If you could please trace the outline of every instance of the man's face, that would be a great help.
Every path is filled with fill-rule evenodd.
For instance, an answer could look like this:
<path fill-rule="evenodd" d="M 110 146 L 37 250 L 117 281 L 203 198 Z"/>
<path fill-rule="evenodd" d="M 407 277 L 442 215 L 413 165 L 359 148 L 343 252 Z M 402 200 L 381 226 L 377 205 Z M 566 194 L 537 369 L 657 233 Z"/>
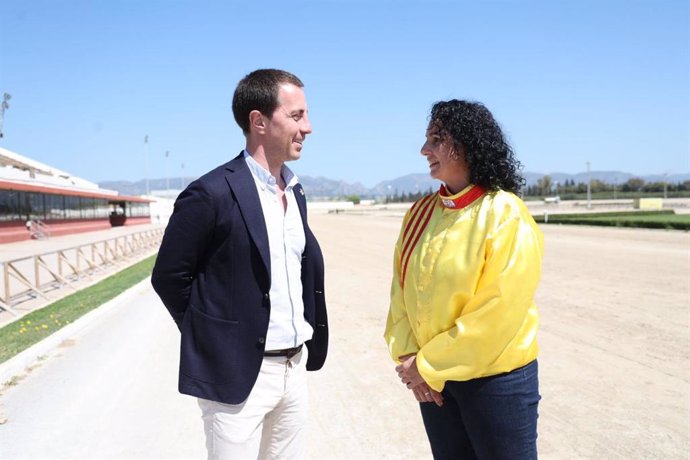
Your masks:
<path fill-rule="evenodd" d="M 273 161 L 285 162 L 299 159 L 306 135 L 313 131 L 308 117 L 306 99 L 303 89 L 291 84 L 281 84 L 278 93 L 278 105 L 271 118 L 266 121 L 266 155 Z"/>

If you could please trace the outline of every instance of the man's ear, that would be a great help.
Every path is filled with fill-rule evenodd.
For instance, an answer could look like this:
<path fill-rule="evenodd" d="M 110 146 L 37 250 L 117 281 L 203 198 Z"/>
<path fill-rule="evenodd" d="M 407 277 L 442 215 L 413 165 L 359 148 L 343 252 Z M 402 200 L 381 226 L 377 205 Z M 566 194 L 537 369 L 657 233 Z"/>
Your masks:
<path fill-rule="evenodd" d="M 263 116 L 260 111 L 256 110 L 252 110 L 249 115 L 250 125 L 250 129 L 254 129 L 257 133 L 263 133 L 265 126 L 264 120 Z"/>

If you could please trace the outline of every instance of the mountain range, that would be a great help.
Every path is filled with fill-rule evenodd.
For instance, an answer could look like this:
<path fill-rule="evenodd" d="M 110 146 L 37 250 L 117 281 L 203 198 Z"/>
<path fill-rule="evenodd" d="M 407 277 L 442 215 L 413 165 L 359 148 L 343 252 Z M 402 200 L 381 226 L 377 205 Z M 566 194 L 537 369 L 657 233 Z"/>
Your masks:
<path fill-rule="evenodd" d="M 383 181 L 373 187 L 369 188 L 358 182 L 353 183 L 321 177 L 300 176 L 300 180 L 310 198 L 333 198 L 351 195 L 357 195 L 363 198 L 370 198 L 421 191 L 436 190 L 440 183 L 425 173 L 416 173 L 403 176 L 390 180 Z M 661 175 L 638 175 L 617 171 L 593 171 L 588 174 L 591 179 L 613 184 L 621 184 L 632 178 L 639 178 L 647 182 L 660 182 L 677 183 L 690 180 L 690 173 Z M 97 184 L 102 188 L 115 190 L 124 195 L 136 196 L 145 194 L 147 189 L 145 180 L 135 181 L 104 181 Z M 195 177 L 177 177 L 165 179 L 149 179 L 147 188 L 151 191 L 159 191 L 168 189 L 180 190 L 192 181 Z M 578 174 L 556 173 L 548 174 L 554 182 L 561 184 L 571 180 L 575 183 L 587 183 L 588 172 L 576 173 Z M 527 185 L 533 185 L 546 174 L 530 172 L 523 172 Z"/>

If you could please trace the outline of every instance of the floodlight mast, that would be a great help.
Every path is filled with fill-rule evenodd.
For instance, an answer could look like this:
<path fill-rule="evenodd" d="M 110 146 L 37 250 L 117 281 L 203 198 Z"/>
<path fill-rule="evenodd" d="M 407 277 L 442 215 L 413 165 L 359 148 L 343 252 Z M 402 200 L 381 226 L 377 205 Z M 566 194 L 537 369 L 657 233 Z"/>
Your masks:
<path fill-rule="evenodd" d="M 4 93 L 2 102 L 0 106 L 1 107 L 0 112 L 0 138 L 4 137 L 3 131 L 4 115 L 5 112 L 9 107 L 8 101 L 11 99 L 11 95 L 8 93 Z"/>
<path fill-rule="evenodd" d="M 168 171 L 168 167 L 169 151 L 166 150 L 165 155 L 165 165 L 166 185 L 166 192 L 170 190 L 169 177 Z"/>
<path fill-rule="evenodd" d="M 590 162 L 588 161 L 586 162 L 587 170 L 587 209 L 591 209 L 591 181 L 590 166 Z"/>
<path fill-rule="evenodd" d="M 668 171 L 663 174 L 664 178 L 663 187 L 663 196 L 664 200 L 667 200 L 668 196 L 667 195 L 668 179 L 669 173 Z"/>
<path fill-rule="evenodd" d="M 148 135 L 145 135 L 144 141 L 145 147 L 145 182 L 146 196 L 150 195 L 149 178 L 149 160 L 148 139 Z"/>

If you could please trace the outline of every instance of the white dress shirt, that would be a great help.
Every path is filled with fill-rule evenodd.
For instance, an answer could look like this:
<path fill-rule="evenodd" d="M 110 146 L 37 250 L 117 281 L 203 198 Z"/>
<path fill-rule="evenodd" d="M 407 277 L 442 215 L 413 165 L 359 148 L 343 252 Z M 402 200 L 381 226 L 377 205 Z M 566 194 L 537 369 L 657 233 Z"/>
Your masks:
<path fill-rule="evenodd" d="M 301 263 L 305 245 L 305 234 L 299 209 L 293 191 L 298 182 L 298 178 L 287 166 L 283 165 L 281 175 L 286 184 L 284 194 L 288 205 L 285 210 L 277 194 L 277 184 L 275 178 L 252 158 L 245 149 L 244 157 L 255 181 L 266 225 L 270 251 L 270 269 L 271 275 L 270 298 L 271 308 L 265 350 L 275 350 L 295 347 L 312 338 L 313 329 L 304 317 L 304 308 L 302 296 Z"/>

